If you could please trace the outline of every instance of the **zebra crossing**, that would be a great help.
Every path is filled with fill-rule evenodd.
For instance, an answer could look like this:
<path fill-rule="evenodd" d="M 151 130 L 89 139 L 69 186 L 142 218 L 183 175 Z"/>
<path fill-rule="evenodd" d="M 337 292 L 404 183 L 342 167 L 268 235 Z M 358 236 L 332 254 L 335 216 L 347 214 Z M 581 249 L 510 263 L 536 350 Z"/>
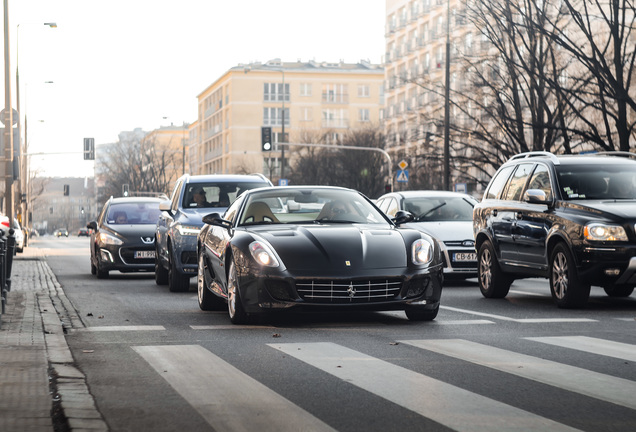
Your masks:
<path fill-rule="evenodd" d="M 471 391 L 333 342 L 284 342 L 263 344 L 282 354 L 280 361 L 300 361 L 335 379 L 340 380 L 429 419 L 447 428 L 461 432 L 522 431 L 574 431 L 579 429 Z M 335 430 L 326 421 L 318 418 L 236 368 L 201 345 L 139 345 L 132 348 L 217 431 L 240 431 L 244 430 L 283 431 L 299 430 L 320 431 Z M 395 342 L 423 352 L 431 352 L 582 395 L 632 410 L 636 410 L 636 382 L 566 364 L 463 339 L 416 339 Z M 583 336 L 521 337 L 524 342 L 546 345 L 624 360 L 630 362 L 636 360 L 636 345 Z M 631 419 L 636 422 L 636 411 Z"/>

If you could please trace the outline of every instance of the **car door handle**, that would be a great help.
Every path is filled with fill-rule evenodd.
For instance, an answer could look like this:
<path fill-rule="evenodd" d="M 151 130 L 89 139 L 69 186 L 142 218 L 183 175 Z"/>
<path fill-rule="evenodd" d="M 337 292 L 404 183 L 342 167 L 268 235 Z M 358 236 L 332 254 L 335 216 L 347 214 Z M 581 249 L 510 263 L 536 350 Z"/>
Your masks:
<path fill-rule="evenodd" d="M 516 215 L 516 219 L 518 220 L 522 220 L 523 218 L 523 213 L 519 212 Z"/>
<path fill-rule="evenodd" d="M 498 212 L 495 208 L 492 212 L 492 214 L 493 216 L 497 216 Z"/>

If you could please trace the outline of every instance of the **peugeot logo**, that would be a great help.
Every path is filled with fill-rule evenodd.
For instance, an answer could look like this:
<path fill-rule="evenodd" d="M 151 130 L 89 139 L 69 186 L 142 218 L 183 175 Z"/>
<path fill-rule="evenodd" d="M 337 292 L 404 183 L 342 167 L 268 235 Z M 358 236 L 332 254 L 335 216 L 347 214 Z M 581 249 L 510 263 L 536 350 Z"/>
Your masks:
<path fill-rule="evenodd" d="M 356 292 L 356 291 L 352 283 L 350 283 L 349 288 L 348 286 L 347 292 L 350 298 L 353 298 L 355 296 Z"/>
<path fill-rule="evenodd" d="M 145 244 L 150 244 L 154 243 L 154 237 L 141 237 L 141 241 Z"/>
<path fill-rule="evenodd" d="M 474 247 L 475 243 L 474 240 L 465 240 L 462 242 L 462 246 L 465 247 Z"/>

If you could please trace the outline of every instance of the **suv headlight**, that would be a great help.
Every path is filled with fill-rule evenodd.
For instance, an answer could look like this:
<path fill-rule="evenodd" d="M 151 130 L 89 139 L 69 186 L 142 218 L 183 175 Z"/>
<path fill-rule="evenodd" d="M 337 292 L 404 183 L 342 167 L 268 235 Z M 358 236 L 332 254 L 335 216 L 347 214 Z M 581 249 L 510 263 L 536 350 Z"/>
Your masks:
<path fill-rule="evenodd" d="M 584 231 L 584 235 L 585 239 L 595 241 L 627 241 L 628 239 L 625 231 L 622 226 L 616 225 L 611 225 L 599 223 L 593 223 L 585 226 Z"/>
<path fill-rule="evenodd" d="M 100 232 L 99 236 L 99 240 L 102 244 L 107 245 L 119 245 L 123 244 L 123 241 L 116 237 L 105 232 Z"/>
<path fill-rule="evenodd" d="M 177 229 L 180 235 L 185 236 L 197 236 L 201 228 L 196 226 L 182 225 L 177 225 Z"/>
<path fill-rule="evenodd" d="M 433 252 L 434 248 L 432 243 L 427 240 L 423 239 L 419 239 L 414 241 L 411 247 L 412 251 L 412 260 L 413 264 L 418 265 L 428 264 L 432 261 L 433 257 Z"/>

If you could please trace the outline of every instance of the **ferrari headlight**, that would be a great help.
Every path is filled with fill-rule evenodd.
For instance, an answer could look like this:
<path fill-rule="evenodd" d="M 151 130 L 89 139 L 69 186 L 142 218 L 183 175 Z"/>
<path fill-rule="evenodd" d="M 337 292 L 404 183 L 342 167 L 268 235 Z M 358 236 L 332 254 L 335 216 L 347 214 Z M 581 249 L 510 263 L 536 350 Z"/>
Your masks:
<path fill-rule="evenodd" d="M 197 236 L 201 228 L 196 226 L 182 225 L 177 225 L 177 229 L 180 235 L 185 236 Z"/>
<path fill-rule="evenodd" d="M 419 239 L 414 241 L 411 248 L 412 250 L 412 260 L 413 264 L 420 265 L 427 264 L 432 261 L 434 248 L 432 243 L 425 239 Z"/>
<path fill-rule="evenodd" d="M 620 225 L 611 225 L 599 223 L 593 223 L 585 226 L 584 231 L 584 235 L 585 239 L 595 241 L 627 241 L 628 239 L 625 230 Z"/>
<path fill-rule="evenodd" d="M 105 232 L 100 232 L 99 236 L 99 240 L 101 244 L 108 245 L 119 245 L 123 244 L 123 241 L 116 237 L 109 234 Z"/>
<path fill-rule="evenodd" d="M 264 266 L 271 267 L 278 267 L 279 263 L 275 255 L 269 246 L 265 243 L 258 241 L 254 241 L 249 245 L 249 249 L 252 256 L 256 262 Z"/>

